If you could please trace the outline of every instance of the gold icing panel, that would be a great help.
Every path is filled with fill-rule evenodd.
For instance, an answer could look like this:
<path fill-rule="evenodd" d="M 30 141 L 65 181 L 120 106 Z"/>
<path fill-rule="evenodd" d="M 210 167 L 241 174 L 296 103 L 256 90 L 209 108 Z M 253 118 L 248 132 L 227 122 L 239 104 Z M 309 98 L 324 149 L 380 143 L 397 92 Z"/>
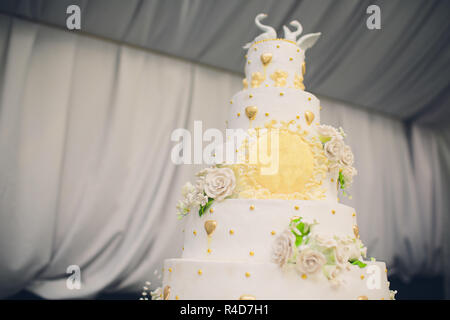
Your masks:
<path fill-rule="evenodd" d="M 322 145 L 317 139 L 310 138 L 307 132 L 303 130 L 300 125 L 295 125 L 295 121 L 283 122 L 273 120 L 265 125 L 268 131 L 264 132 L 257 128 L 248 133 L 255 136 L 246 142 L 240 147 L 246 149 L 241 153 L 246 156 L 242 164 L 228 165 L 235 172 L 236 180 L 236 194 L 237 198 L 258 199 L 286 199 L 313 200 L 325 198 L 325 188 L 321 185 L 328 171 L 328 160 L 324 153 Z M 272 174 L 263 174 L 262 169 L 268 166 L 259 161 L 250 161 L 248 150 L 255 147 L 264 149 L 268 154 L 271 146 L 270 130 L 278 129 L 278 162 L 276 171 Z"/>

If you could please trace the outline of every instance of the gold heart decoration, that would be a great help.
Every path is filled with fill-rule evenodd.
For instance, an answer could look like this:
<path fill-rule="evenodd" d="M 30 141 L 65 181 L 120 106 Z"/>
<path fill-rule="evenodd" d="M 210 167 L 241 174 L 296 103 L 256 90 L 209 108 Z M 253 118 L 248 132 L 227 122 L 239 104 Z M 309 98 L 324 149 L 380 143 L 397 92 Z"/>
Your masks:
<path fill-rule="evenodd" d="M 165 286 L 165 287 L 163 291 L 163 296 L 164 300 L 168 300 L 170 295 L 171 287 L 169 286 Z"/>
<path fill-rule="evenodd" d="M 249 120 L 254 120 L 258 111 L 258 108 L 255 106 L 248 106 L 247 108 L 246 106 L 245 112 Z"/>
<path fill-rule="evenodd" d="M 312 125 L 311 124 L 313 121 L 315 117 L 314 113 L 313 113 L 310 111 L 306 111 L 305 114 L 305 118 L 308 125 Z"/>
<path fill-rule="evenodd" d="M 272 53 L 266 53 L 262 54 L 260 58 L 262 63 L 263 63 L 264 66 L 268 65 L 271 62 L 272 58 Z"/>
<path fill-rule="evenodd" d="M 207 220 L 204 225 L 205 230 L 208 236 L 210 236 L 215 230 L 217 226 L 217 222 L 214 220 Z"/>

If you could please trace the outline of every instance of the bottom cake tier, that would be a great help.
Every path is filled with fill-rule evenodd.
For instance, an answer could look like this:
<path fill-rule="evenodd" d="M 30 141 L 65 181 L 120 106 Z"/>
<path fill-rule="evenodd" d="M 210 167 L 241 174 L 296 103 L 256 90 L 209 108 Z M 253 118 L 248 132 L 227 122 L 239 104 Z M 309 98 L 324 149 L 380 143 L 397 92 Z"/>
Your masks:
<path fill-rule="evenodd" d="M 314 300 L 318 299 L 327 300 L 349 300 L 353 299 L 366 300 L 387 300 L 391 298 L 386 272 L 386 265 L 382 262 L 364 262 L 368 265 L 363 268 L 352 265 L 340 275 L 339 283 L 333 282 L 328 279 L 321 273 L 309 275 L 299 274 L 296 270 L 287 268 L 282 269 L 274 263 L 259 263 L 197 260 L 193 259 L 168 259 L 164 264 L 163 290 L 165 299 L 171 300 L 175 299 L 194 300 L 289 300 Z"/>

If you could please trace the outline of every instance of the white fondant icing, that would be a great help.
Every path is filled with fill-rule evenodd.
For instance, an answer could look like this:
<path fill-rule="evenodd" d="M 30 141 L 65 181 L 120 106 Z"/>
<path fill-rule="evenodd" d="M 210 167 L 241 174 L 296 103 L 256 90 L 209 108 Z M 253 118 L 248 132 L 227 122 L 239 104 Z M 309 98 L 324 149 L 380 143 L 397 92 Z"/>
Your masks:
<path fill-rule="evenodd" d="M 209 261 L 194 259 L 171 259 L 165 261 L 164 270 L 163 286 L 171 286 L 169 300 L 174 299 L 177 295 L 180 300 L 187 299 L 200 300 L 204 299 L 219 300 L 237 300 L 243 295 L 252 295 L 256 300 L 337 299 L 357 299 L 364 296 L 371 300 L 390 299 L 389 288 L 385 271 L 385 264 L 381 262 L 367 262 L 368 266 L 364 268 L 351 265 L 350 270 L 344 270 L 341 275 L 342 283 L 334 288 L 330 282 L 321 272 L 302 278 L 294 269 L 282 269 L 274 263 L 237 262 L 225 261 Z M 375 266 L 378 270 L 375 274 L 369 266 Z M 170 267 L 173 272 L 166 272 Z M 197 271 L 201 269 L 201 276 Z M 375 287 L 379 282 L 379 288 Z"/>

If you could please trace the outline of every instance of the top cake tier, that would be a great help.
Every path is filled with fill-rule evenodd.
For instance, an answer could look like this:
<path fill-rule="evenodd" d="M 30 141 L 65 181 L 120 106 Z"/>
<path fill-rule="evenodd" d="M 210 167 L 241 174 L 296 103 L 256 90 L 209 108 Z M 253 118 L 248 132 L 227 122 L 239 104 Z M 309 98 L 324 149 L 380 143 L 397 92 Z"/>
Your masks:
<path fill-rule="evenodd" d="M 305 65 L 304 63 L 305 55 L 304 51 L 299 48 L 295 42 L 284 39 L 266 39 L 260 41 L 254 42 L 249 49 L 246 56 L 244 87 L 255 88 L 262 87 L 283 87 L 304 89 L 303 80 L 303 76 L 305 72 Z"/>

